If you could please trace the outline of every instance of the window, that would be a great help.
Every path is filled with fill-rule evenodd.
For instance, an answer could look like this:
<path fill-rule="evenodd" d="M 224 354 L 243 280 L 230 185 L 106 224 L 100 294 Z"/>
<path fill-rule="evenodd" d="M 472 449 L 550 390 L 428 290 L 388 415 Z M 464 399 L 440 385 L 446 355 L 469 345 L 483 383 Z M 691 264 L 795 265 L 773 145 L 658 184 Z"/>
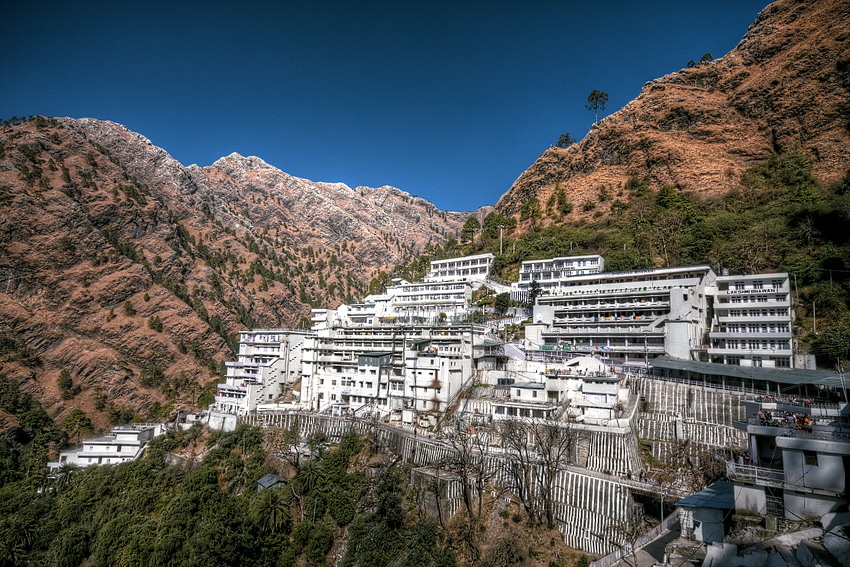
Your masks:
<path fill-rule="evenodd" d="M 521 390 L 517 389 L 516 391 L 516 395 L 519 396 L 521 396 Z"/>
<path fill-rule="evenodd" d="M 818 466 L 818 459 L 816 451 L 805 450 L 803 451 L 804 457 L 804 461 L 806 466 Z"/>
<path fill-rule="evenodd" d="M 532 393 L 532 397 L 535 398 L 537 397 L 537 391 L 533 391 Z"/>

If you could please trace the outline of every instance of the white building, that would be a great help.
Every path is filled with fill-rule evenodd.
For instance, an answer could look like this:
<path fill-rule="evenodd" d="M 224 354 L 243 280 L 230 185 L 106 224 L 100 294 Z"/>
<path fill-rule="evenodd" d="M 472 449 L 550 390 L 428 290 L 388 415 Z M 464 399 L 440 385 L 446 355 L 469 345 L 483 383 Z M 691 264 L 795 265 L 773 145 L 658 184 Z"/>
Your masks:
<path fill-rule="evenodd" d="M 314 335 L 306 338 L 303 348 L 301 398 L 303 406 L 316 411 L 340 413 L 370 413 L 385 415 L 398 411 L 435 412 L 442 411 L 474 373 L 474 346 L 484 342 L 484 329 L 475 325 L 445 323 L 440 325 L 380 326 L 366 327 L 338 326 L 320 330 Z"/>
<path fill-rule="evenodd" d="M 707 350 L 711 362 L 752 366 L 790 368 L 793 364 L 790 289 L 788 274 L 784 273 L 738 276 L 718 276 L 716 297 L 714 301 L 714 312 Z"/>
<path fill-rule="evenodd" d="M 555 363 L 543 363 L 531 361 L 512 361 L 508 366 L 514 369 L 504 373 L 494 372 L 497 389 L 508 389 L 508 395 L 503 399 L 491 401 L 492 415 L 495 420 L 516 418 L 545 419 L 560 419 L 568 411 L 568 420 L 591 424 L 606 424 L 617 417 L 617 405 L 628 401 L 629 392 L 621 387 L 620 378 L 597 356 L 586 355 Z"/>
<path fill-rule="evenodd" d="M 449 320 L 466 316 L 469 312 L 472 300 L 472 284 L 467 281 L 443 282 L 424 282 L 410 283 L 404 280 L 396 279 L 393 285 L 387 288 L 386 294 L 391 297 L 392 314 L 398 321 L 407 323 L 431 321 L 437 319 Z"/>
<path fill-rule="evenodd" d="M 66 464 L 75 465 L 81 467 L 104 464 L 117 464 L 132 461 L 140 456 L 147 442 L 151 439 L 165 432 L 164 424 L 148 423 L 131 423 L 115 427 L 108 433 L 84 439 L 82 446 L 60 452 L 59 461 L 48 463 L 48 467 L 53 471 Z"/>
<path fill-rule="evenodd" d="M 845 510 L 848 504 L 847 489 L 850 472 L 850 439 L 845 402 L 831 402 L 801 398 L 767 396 L 744 404 L 747 409 L 747 423 L 736 422 L 735 426 L 748 433 L 748 462 L 727 462 L 727 475 L 735 484 L 735 507 L 738 513 L 773 516 L 795 521 L 817 518 L 831 512 Z M 827 379 L 833 387 L 839 386 L 835 377 L 830 375 Z M 770 413 L 770 419 L 758 415 L 759 411 Z M 797 419 L 797 424 L 785 417 L 793 414 Z M 798 424 L 805 416 L 810 421 L 804 425 Z"/>
<path fill-rule="evenodd" d="M 449 282 L 468 281 L 473 283 L 476 288 L 488 278 L 495 259 L 494 255 L 490 253 L 469 256 L 431 261 L 429 270 L 424 279 L 427 282 Z"/>
<path fill-rule="evenodd" d="M 538 297 L 533 311 L 533 323 L 526 326 L 526 348 L 561 353 L 596 353 L 606 357 L 610 364 L 643 365 L 656 356 L 667 355 L 689 360 L 704 342 L 708 328 L 709 298 L 716 294 L 715 273 L 707 266 L 684 267 L 591 274 L 564 278 L 555 289 Z"/>
<path fill-rule="evenodd" d="M 284 394 L 286 386 L 295 383 L 301 376 L 302 345 L 308 333 L 301 331 L 294 331 L 279 329 L 255 329 L 240 332 L 239 352 L 236 361 L 225 363 L 226 371 L 225 382 L 217 386 L 218 391 L 211 409 L 227 413 L 242 415 L 256 410 L 258 404 L 278 399 Z"/>
<path fill-rule="evenodd" d="M 511 297 L 513 301 L 524 302 L 528 300 L 528 293 L 532 281 L 538 281 L 542 292 L 557 294 L 560 288 L 566 286 L 568 279 L 577 276 L 599 273 L 604 271 L 604 259 L 599 255 L 582 255 L 584 256 L 561 257 L 539 260 L 523 261 L 519 271 L 519 281 L 511 285 Z"/>

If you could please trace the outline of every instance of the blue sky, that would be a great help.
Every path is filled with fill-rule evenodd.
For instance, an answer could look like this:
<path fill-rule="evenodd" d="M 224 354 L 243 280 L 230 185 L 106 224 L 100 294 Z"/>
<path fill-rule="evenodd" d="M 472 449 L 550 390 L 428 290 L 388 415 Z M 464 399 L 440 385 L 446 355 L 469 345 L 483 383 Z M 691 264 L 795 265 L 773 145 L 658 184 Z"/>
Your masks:
<path fill-rule="evenodd" d="M 208 165 L 231 152 L 257 156 L 290 174 L 312 180 L 371 186 L 392 185 L 430 200 L 442 209 L 465 211 L 496 202 L 522 172 L 565 131 L 581 140 L 594 118 L 584 105 L 592 88 L 611 93 L 604 115 L 614 112 L 636 96 L 645 82 L 679 69 L 708 52 L 718 58 L 734 48 L 767 0 L 726 0 L 694 2 L 453 1 L 267 2 L 162 2 L 6 0 L 2 9 L 4 28 L 0 38 L 0 117 L 31 115 L 90 117 L 118 122 L 146 136 L 184 164 Z"/>

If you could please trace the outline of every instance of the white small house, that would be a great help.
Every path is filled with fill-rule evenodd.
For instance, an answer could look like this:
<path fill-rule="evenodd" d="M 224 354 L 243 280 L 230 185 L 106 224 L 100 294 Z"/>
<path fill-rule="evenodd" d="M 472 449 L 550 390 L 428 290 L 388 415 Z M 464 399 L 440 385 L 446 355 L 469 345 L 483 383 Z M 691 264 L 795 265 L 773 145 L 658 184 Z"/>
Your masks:
<path fill-rule="evenodd" d="M 50 469 L 55 470 L 66 464 L 70 464 L 82 467 L 105 464 L 118 464 L 134 460 L 141 455 L 145 446 L 149 440 L 165 432 L 165 425 L 156 423 L 131 423 L 115 427 L 108 433 L 84 439 L 82 446 L 62 451 L 58 461 L 47 463 Z"/>

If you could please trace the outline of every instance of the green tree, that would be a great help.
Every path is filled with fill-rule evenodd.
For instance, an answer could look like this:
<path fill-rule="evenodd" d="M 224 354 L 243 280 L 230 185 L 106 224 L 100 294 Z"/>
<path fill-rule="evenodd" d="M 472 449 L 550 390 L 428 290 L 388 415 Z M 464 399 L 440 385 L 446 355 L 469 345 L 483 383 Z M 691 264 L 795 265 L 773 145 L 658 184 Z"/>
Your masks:
<path fill-rule="evenodd" d="M 520 211 L 520 220 L 532 220 L 532 223 L 541 216 L 541 207 L 539 199 L 532 197 L 523 205 Z"/>
<path fill-rule="evenodd" d="M 153 330 L 157 332 L 162 332 L 163 326 L 160 318 L 158 315 L 154 315 L 149 318 L 148 323 L 148 327 Z"/>
<path fill-rule="evenodd" d="M 529 308 L 533 308 L 537 298 L 541 293 L 541 288 L 540 284 L 538 280 L 532 280 L 529 289 L 527 305 Z"/>
<path fill-rule="evenodd" d="M 70 436 L 77 435 L 78 443 L 81 435 L 89 434 L 94 432 L 94 427 L 90 419 L 85 412 L 79 409 L 73 409 L 68 416 L 61 422 L 61 426 Z"/>
<path fill-rule="evenodd" d="M 131 317 L 135 315 L 136 311 L 130 300 L 126 300 L 123 305 L 123 309 L 126 316 Z"/>
<path fill-rule="evenodd" d="M 381 294 L 385 292 L 387 286 L 391 283 L 390 275 L 383 271 L 380 271 L 370 282 L 368 289 L 369 294 Z"/>
<path fill-rule="evenodd" d="M 701 58 L 700 60 L 700 64 L 706 63 L 710 62 L 714 60 L 713 56 L 709 53 L 705 53 Z"/>
<path fill-rule="evenodd" d="M 463 240 L 467 240 L 471 241 L 474 237 L 476 232 L 478 232 L 481 228 L 481 224 L 479 220 L 474 216 L 470 216 L 466 221 L 461 231 L 461 237 Z"/>
<path fill-rule="evenodd" d="M 595 123 L 598 123 L 598 111 L 605 111 L 605 105 L 608 101 L 609 95 L 608 93 L 595 89 L 593 89 L 588 97 L 586 107 L 589 110 L 594 110 L 595 114 Z"/>
<path fill-rule="evenodd" d="M 560 135 L 559 139 L 556 146 L 562 148 L 566 148 L 576 143 L 577 141 L 568 131 L 567 133 Z"/>
<path fill-rule="evenodd" d="M 507 311 L 510 306 L 510 293 L 506 292 L 497 295 L 494 302 L 494 308 L 498 313 L 503 314 Z"/>
<path fill-rule="evenodd" d="M 265 489 L 257 494 L 252 503 L 250 511 L 252 520 L 259 527 L 261 531 L 269 533 L 276 533 L 283 530 L 288 527 L 290 522 L 289 511 L 289 506 L 284 498 L 281 490 L 273 489 Z"/>
<path fill-rule="evenodd" d="M 74 387 L 72 378 L 67 369 L 63 369 L 60 373 L 57 379 L 57 385 L 59 388 L 62 399 L 67 400 L 74 396 Z"/>

